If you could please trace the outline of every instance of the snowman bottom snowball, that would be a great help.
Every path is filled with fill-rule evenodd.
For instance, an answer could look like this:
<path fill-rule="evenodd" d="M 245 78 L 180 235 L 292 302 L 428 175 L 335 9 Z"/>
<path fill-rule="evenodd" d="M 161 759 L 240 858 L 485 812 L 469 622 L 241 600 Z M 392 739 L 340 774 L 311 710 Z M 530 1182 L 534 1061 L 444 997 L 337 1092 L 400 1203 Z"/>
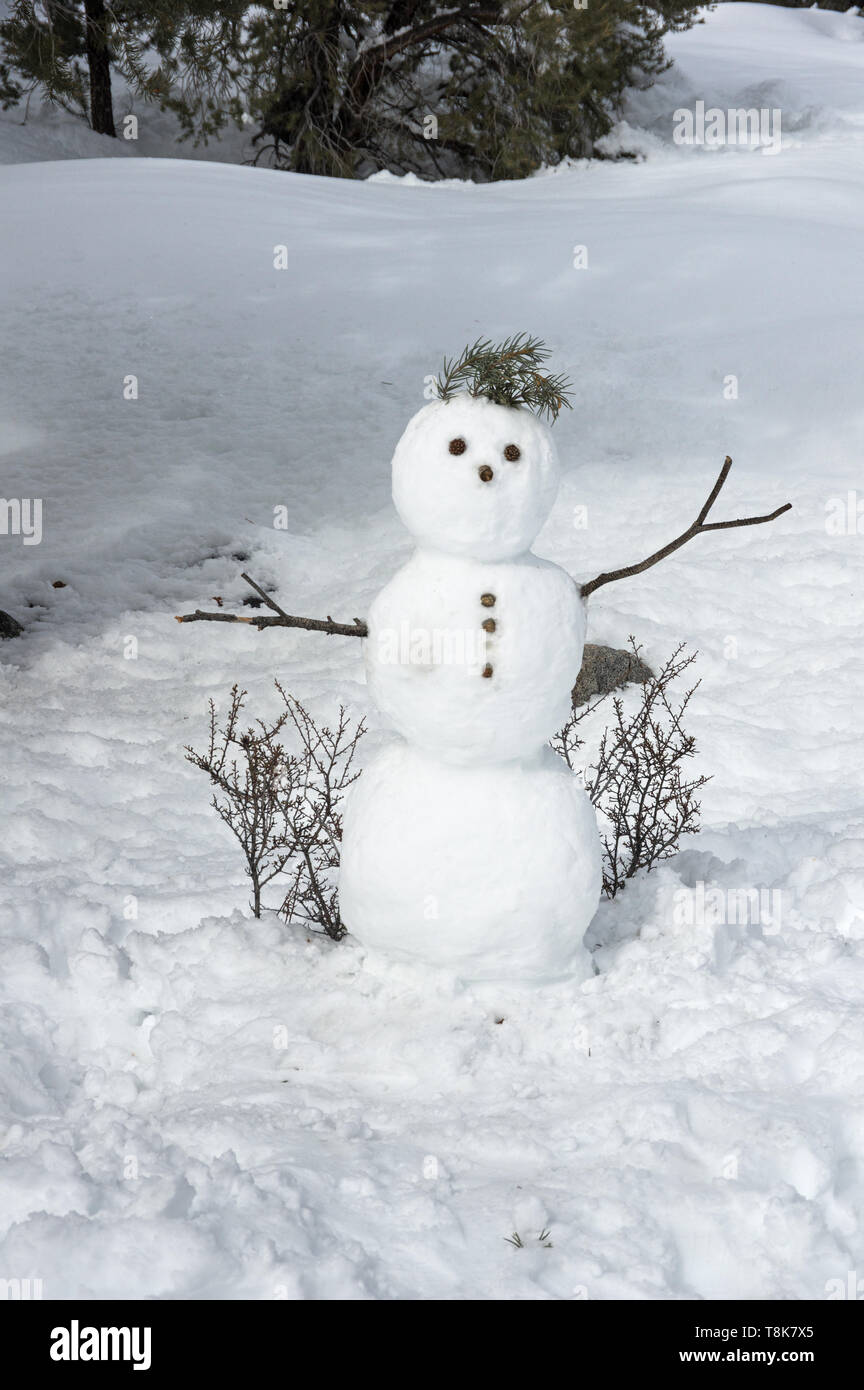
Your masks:
<path fill-rule="evenodd" d="M 468 981 L 505 981 L 539 984 L 567 977 L 586 980 L 592 971 L 582 939 L 595 910 L 601 887 L 601 854 L 593 808 L 579 780 L 549 748 L 530 761 L 479 767 L 450 766 L 400 740 L 385 747 L 365 769 L 346 802 L 340 873 L 340 912 L 347 929 L 359 942 L 392 958 L 439 966 Z"/>

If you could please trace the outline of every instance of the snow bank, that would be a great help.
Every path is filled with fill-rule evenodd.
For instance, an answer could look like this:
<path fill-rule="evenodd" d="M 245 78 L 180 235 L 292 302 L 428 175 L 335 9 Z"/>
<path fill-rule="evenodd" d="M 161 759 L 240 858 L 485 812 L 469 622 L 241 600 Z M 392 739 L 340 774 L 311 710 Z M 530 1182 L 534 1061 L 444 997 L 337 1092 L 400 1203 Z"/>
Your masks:
<path fill-rule="evenodd" d="M 669 35 L 665 46 L 674 66 L 647 92 L 630 92 L 626 103 L 624 122 L 600 145 L 610 153 L 623 149 L 650 156 L 673 151 L 674 110 L 694 107 L 697 101 L 722 110 L 751 108 L 781 111 L 783 143 L 787 148 L 803 143 L 833 143 L 841 134 L 843 138 L 861 136 L 861 90 L 864 79 L 864 18 L 855 6 L 845 13 L 808 8 L 789 10 L 779 6 L 724 2 L 704 15 L 705 22 L 684 33 Z M 731 153 L 731 144 L 717 147 L 724 154 Z"/>

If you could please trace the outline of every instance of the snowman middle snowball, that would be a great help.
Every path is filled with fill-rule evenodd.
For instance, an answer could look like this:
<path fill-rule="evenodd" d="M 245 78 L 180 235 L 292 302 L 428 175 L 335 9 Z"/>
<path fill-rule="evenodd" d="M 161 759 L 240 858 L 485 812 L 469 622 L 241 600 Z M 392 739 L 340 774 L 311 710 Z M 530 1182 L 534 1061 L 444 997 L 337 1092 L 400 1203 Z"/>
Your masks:
<path fill-rule="evenodd" d="M 600 850 L 592 808 L 578 780 L 548 748 L 548 741 L 567 720 L 583 653 L 586 611 L 576 583 L 565 571 L 529 551 L 558 495 L 559 468 L 554 445 L 544 425 L 529 411 L 463 393 L 427 405 L 412 418 L 397 446 L 392 464 L 394 504 L 419 548 L 371 604 L 365 655 L 370 693 L 407 743 L 384 750 L 351 791 L 345 807 L 339 901 L 345 926 L 363 943 L 396 955 L 450 967 L 467 978 L 536 980 L 589 968 L 580 940 L 596 908 L 600 885 Z M 410 807 L 419 841 L 408 853 Z"/>

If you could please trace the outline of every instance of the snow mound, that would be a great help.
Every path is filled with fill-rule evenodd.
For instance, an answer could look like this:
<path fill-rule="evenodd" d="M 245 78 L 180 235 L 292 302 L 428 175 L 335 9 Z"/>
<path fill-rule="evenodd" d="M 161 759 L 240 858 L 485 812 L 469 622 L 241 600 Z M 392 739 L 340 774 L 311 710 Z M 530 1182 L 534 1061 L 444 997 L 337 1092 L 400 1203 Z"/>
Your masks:
<path fill-rule="evenodd" d="M 674 64 L 647 92 L 628 92 L 623 121 L 599 146 L 609 156 L 627 152 L 649 157 L 661 152 L 706 153 L 706 146 L 674 146 L 674 112 L 703 101 L 706 108 L 780 110 L 784 148 L 803 142 L 832 142 L 842 134 L 845 139 L 861 137 L 863 120 L 861 91 L 864 84 L 864 19 L 856 7 L 844 13 L 811 8 L 790 10 L 770 4 L 724 3 L 704 15 L 705 22 L 683 33 L 668 35 L 665 47 Z M 715 148 L 726 154 L 742 148 L 729 142 Z"/>

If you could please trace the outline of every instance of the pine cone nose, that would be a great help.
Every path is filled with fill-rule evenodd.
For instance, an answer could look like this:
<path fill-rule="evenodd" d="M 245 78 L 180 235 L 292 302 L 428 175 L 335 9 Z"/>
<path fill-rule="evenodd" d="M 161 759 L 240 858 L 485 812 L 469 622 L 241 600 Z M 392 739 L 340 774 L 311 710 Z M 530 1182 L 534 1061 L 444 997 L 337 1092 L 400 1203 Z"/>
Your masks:
<path fill-rule="evenodd" d="M 487 482 L 491 481 L 494 476 L 493 469 L 488 465 L 484 465 L 478 469 L 479 476 L 482 481 Z"/>

